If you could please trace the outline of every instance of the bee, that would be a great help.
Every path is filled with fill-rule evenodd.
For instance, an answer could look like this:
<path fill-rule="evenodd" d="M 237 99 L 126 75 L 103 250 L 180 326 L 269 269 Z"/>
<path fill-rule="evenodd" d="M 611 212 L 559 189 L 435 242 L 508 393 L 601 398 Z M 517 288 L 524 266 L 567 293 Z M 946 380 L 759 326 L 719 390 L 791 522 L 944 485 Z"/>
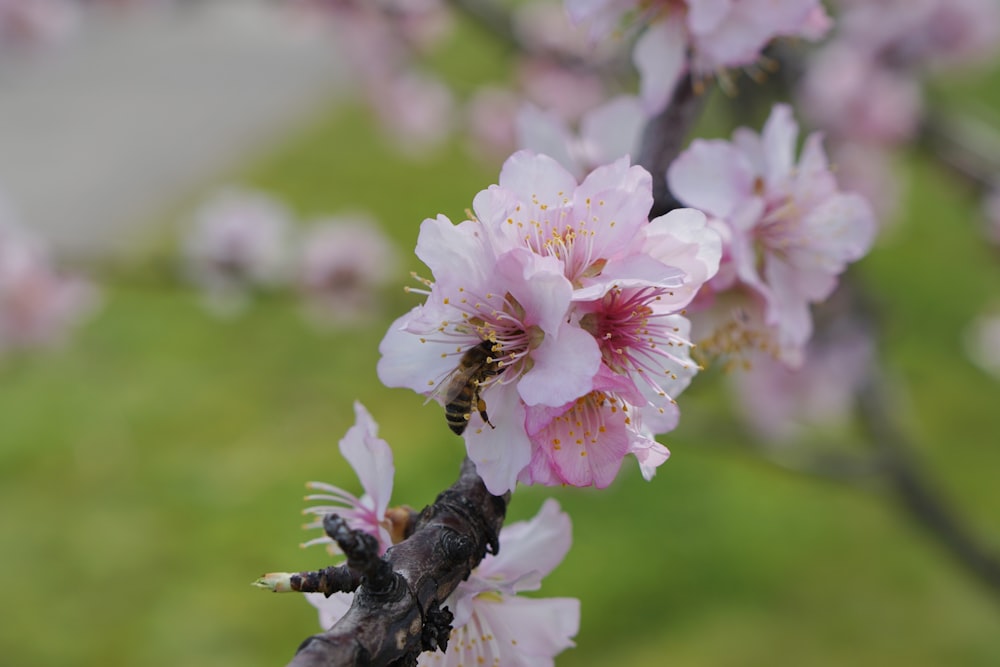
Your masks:
<path fill-rule="evenodd" d="M 496 428 L 489 420 L 485 402 L 480 396 L 480 388 L 485 381 L 500 374 L 505 369 L 499 358 L 500 351 L 499 344 L 486 340 L 464 351 L 457 367 L 443 379 L 431 397 L 440 396 L 445 407 L 446 420 L 450 429 L 458 435 L 464 433 L 474 408 L 490 428 Z"/>

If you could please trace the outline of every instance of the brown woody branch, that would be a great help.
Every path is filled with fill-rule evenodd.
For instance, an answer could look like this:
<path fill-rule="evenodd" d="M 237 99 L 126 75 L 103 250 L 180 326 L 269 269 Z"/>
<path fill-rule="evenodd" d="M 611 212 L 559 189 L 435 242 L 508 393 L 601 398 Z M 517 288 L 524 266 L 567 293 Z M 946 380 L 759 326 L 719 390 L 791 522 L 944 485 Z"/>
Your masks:
<path fill-rule="evenodd" d="M 690 72 L 680 80 L 674 90 L 670 101 L 664 109 L 648 121 L 643 131 L 640 152 L 636 162 L 652 174 L 654 203 L 649 217 L 657 217 L 682 206 L 668 189 L 666 178 L 667 169 L 681 152 L 686 138 L 703 111 L 708 94 L 701 86 L 696 86 Z"/>
<path fill-rule="evenodd" d="M 901 509 L 969 573 L 988 588 L 994 597 L 1000 598 L 1000 554 L 990 551 L 973 533 L 960 514 L 947 502 L 925 473 L 914 455 L 914 448 L 900 428 L 894 423 L 889 391 L 877 365 L 869 371 L 867 381 L 858 396 L 857 405 L 878 465 L 890 484 Z"/>
<path fill-rule="evenodd" d="M 356 665 L 414 665 L 420 652 L 446 646 L 452 616 L 440 606 L 488 552 L 495 553 L 499 550 L 498 536 L 505 517 L 509 494 L 497 498 L 488 492 L 470 460 L 465 458 L 459 479 L 451 487 L 440 494 L 434 503 L 422 511 L 411 535 L 393 547 L 380 559 L 371 557 L 370 545 L 350 543 L 359 537 L 332 518 L 324 522 L 324 526 L 349 557 L 347 567 L 361 573 L 361 581 L 350 609 L 333 627 L 304 641 L 288 667 L 334 667 Z"/>

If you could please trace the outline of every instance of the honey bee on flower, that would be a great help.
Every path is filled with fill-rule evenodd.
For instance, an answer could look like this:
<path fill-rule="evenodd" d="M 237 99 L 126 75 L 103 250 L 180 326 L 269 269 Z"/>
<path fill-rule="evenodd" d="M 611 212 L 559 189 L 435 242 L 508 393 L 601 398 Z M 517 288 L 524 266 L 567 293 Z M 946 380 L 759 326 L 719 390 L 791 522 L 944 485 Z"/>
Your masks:
<path fill-rule="evenodd" d="M 480 192 L 473 201 L 474 215 L 456 225 L 443 216 L 423 221 L 416 251 L 434 277 L 412 292 L 424 294 L 427 300 L 396 320 L 380 345 L 379 375 L 384 384 L 409 388 L 442 401 L 441 381 L 465 366 L 463 405 L 446 409 L 449 425 L 462 432 L 469 455 L 491 493 L 502 494 L 520 482 L 531 483 L 607 486 L 614 478 L 626 454 L 635 454 L 647 479 L 667 457 L 666 449 L 652 438 L 677 424 L 676 397 L 696 372 L 682 310 L 716 270 L 721 252 L 720 239 L 707 225 L 703 214 L 686 208 L 649 221 L 653 185 L 649 173 L 623 158 L 594 170 L 580 182 L 551 157 L 521 150 L 504 163 L 498 183 Z M 565 449 L 552 434 L 567 421 L 591 424 L 588 438 L 569 437 Z M 491 354 L 481 359 L 488 340 Z"/>

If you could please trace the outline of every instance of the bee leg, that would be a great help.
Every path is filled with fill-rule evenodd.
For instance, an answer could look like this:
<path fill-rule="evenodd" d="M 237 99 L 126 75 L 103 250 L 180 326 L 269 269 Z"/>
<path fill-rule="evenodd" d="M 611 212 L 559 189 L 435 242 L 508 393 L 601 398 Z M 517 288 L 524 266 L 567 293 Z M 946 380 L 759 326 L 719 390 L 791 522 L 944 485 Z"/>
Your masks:
<path fill-rule="evenodd" d="M 486 409 L 486 405 L 485 401 L 477 397 L 477 407 L 479 414 L 485 423 L 489 425 L 493 429 L 497 428 L 490 421 Z"/>

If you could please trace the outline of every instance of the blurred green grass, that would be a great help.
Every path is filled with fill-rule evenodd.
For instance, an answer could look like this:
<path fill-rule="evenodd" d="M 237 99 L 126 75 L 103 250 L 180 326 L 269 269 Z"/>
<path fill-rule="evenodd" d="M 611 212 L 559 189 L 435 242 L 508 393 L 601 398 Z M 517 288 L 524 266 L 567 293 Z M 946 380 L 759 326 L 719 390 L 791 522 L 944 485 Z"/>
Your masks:
<path fill-rule="evenodd" d="M 239 318 L 220 322 L 203 312 L 195 294 L 144 277 L 142 260 L 107 288 L 105 308 L 64 351 L 3 361 L 0 370 L 0 546 L 8 611 L 0 628 L 0 662 L 21 667 L 48 665 L 283 665 L 303 638 L 319 629 L 312 608 L 297 596 L 266 595 L 248 586 L 263 571 L 318 568 L 327 564 L 323 549 L 300 550 L 304 482 L 315 478 L 358 489 L 336 445 L 353 418 L 352 400 L 365 402 L 396 452 L 396 501 L 420 507 L 454 479 L 463 452 L 446 428 L 440 409 L 412 393 L 380 387 L 374 373 L 378 342 L 389 321 L 415 302 L 400 290 L 389 295 L 385 315 L 368 329 L 327 334 L 307 327 L 294 304 L 277 299 L 262 300 Z M 682 427 L 665 439 L 674 455 L 651 484 L 629 469 L 608 491 L 521 489 L 513 496 L 511 519 L 527 518 L 552 494 L 574 518 L 574 547 L 542 593 L 580 597 L 584 610 L 577 648 L 559 658 L 559 665 L 807 666 L 845 665 L 984 666 L 1000 664 L 1000 613 L 996 601 L 896 509 L 889 494 L 829 484 L 779 470 L 753 456 L 715 378 L 709 376 L 682 397 Z M 940 171 L 913 158 L 905 164 L 911 182 L 900 229 L 858 267 L 888 325 L 888 358 L 906 390 L 904 420 L 937 484 L 989 545 L 1000 549 L 1000 497 L 995 490 L 1000 466 L 1000 386 L 967 363 L 961 349 L 961 330 L 998 291 L 1000 266 L 976 234 L 975 199 Z M 458 220 L 476 192 L 496 179 L 497 165 L 479 164 L 455 144 L 425 163 L 404 163 L 386 148 L 358 108 L 336 106 L 275 151 L 232 178 L 283 196 L 305 218 L 361 207 L 373 212 L 406 253 L 413 247 L 421 219 L 442 212 Z M 470 82 L 490 52 L 449 64 L 452 77 Z M 143 260 L 162 261 L 165 235 Z"/>

